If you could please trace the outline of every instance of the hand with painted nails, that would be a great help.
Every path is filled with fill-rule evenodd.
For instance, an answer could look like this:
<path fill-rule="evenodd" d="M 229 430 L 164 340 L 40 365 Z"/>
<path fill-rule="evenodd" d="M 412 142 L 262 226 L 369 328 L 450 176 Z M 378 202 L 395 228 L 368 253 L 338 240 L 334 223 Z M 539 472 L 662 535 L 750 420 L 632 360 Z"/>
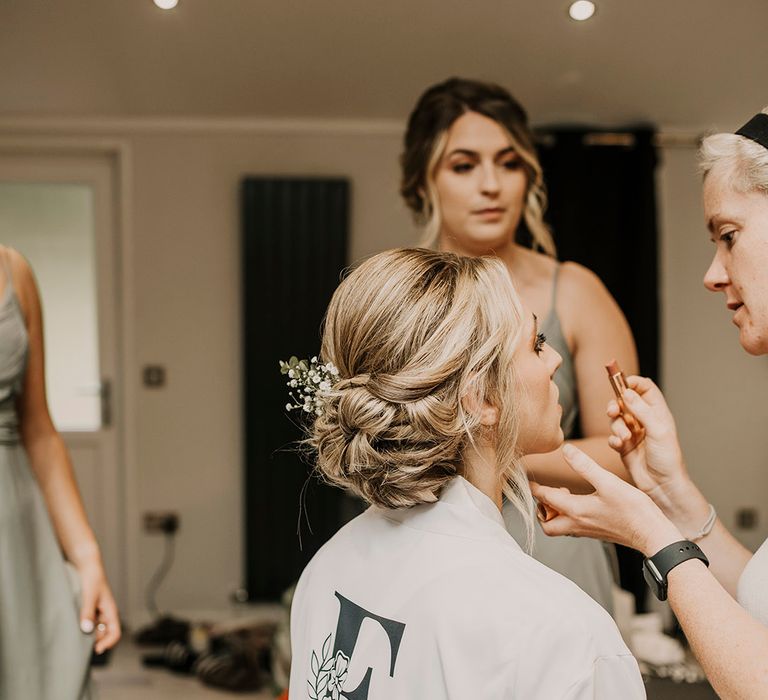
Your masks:
<path fill-rule="evenodd" d="M 568 535 L 583 536 L 619 543 L 651 555 L 668 544 L 683 539 L 678 529 L 665 516 L 649 496 L 603 468 L 583 452 L 568 443 L 563 449 L 563 454 L 573 469 L 596 489 L 593 493 L 585 495 L 571 494 L 568 489 L 548 487 L 532 482 L 531 490 L 538 502 L 557 515 L 541 523 L 541 527 L 548 536 Z"/>
<path fill-rule="evenodd" d="M 86 634 L 95 633 L 94 650 L 98 655 L 117 644 L 121 636 L 121 627 L 117 607 L 102 566 L 99 562 L 89 562 L 76 566 L 81 584 L 81 596 L 80 627 L 82 632 Z"/>

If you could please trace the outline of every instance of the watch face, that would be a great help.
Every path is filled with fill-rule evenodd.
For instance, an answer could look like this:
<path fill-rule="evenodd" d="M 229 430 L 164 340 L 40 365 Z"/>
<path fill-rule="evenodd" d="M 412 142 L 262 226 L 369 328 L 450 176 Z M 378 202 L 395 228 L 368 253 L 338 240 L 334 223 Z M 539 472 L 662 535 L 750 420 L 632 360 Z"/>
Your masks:
<path fill-rule="evenodd" d="M 651 560 L 645 559 L 643 563 L 643 573 L 645 581 L 655 596 L 660 600 L 666 600 L 666 587 L 663 579 L 657 568 Z"/>

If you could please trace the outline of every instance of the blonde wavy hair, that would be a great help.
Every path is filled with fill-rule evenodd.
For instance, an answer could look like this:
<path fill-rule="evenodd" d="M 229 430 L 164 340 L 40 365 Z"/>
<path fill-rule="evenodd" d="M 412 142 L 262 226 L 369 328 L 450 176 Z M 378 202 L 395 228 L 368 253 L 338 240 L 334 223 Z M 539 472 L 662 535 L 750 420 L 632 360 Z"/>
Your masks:
<path fill-rule="evenodd" d="M 401 161 L 402 175 L 400 193 L 424 232 L 420 245 L 431 248 L 436 246 L 442 222 L 439 200 L 434 183 L 436 169 L 445 152 L 448 132 L 453 123 L 466 112 L 476 112 L 494 120 L 506 132 L 511 144 L 521 159 L 527 178 L 527 184 L 523 220 L 531 235 L 534 248 L 554 257 L 556 251 L 551 232 L 543 219 L 547 198 L 542 171 L 524 109 L 505 89 L 492 83 L 456 78 L 451 78 L 428 89 L 423 93 L 409 118 Z"/>
<path fill-rule="evenodd" d="M 317 468 L 326 480 L 358 494 L 369 503 L 388 508 L 403 508 L 436 501 L 442 488 L 457 475 L 465 475 L 464 454 L 474 446 L 483 428 L 474 414 L 463 407 L 462 398 L 471 392 L 499 409 L 499 421 L 493 433 L 499 474 L 504 494 L 524 516 L 530 534 L 532 530 L 532 498 L 517 446 L 519 389 L 512 358 L 523 328 L 520 303 L 504 264 L 492 258 L 469 258 L 423 249 L 397 249 L 372 256 L 353 271 L 338 287 L 327 310 L 322 343 L 322 359 L 336 364 L 340 378 L 331 391 L 322 414 L 315 419 L 309 442 L 317 452 Z"/>
<path fill-rule="evenodd" d="M 729 184 L 739 192 L 758 191 L 768 195 L 768 149 L 746 137 L 730 133 L 717 133 L 703 139 L 699 154 L 699 169 L 705 178 L 717 165 L 727 168 Z M 768 106 L 761 112 L 768 115 Z"/>

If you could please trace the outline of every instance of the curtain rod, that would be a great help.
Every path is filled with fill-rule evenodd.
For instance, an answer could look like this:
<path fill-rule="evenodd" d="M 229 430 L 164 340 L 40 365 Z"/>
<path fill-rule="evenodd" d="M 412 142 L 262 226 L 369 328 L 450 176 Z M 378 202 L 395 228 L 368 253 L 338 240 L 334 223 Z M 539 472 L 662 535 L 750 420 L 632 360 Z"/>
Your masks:
<path fill-rule="evenodd" d="M 9 117 L 0 115 L 0 135 L 32 134 L 36 132 L 75 133 L 79 135 L 124 132 L 128 134 L 159 133 L 190 134 L 203 133 L 310 134 L 314 135 L 331 134 L 343 134 L 387 136 L 401 136 L 405 128 L 405 123 L 399 120 L 331 119 L 223 118 L 195 117 L 188 118 L 166 117 L 33 117 Z M 654 145 L 663 148 L 697 148 L 704 133 L 689 131 L 661 131 L 654 136 Z M 596 146 L 600 140 L 603 145 L 623 145 L 618 143 L 608 144 L 609 134 L 617 134 L 620 141 L 627 146 L 626 137 L 632 135 L 618 129 L 614 132 L 595 132 L 590 135 Z M 533 129 L 537 141 L 546 143 L 546 130 Z"/>
<path fill-rule="evenodd" d="M 654 134 L 653 143 L 657 148 L 698 148 L 702 140 L 706 134 L 690 132 L 661 131 Z M 583 137 L 583 145 L 594 146 L 615 146 L 632 147 L 635 143 L 634 133 L 621 131 L 601 131 L 599 132 L 587 132 Z M 555 137 L 547 131 L 535 131 L 535 140 L 542 145 L 553 145 Z"/>
<path fill-rule="evenodd" d="M 659 131 L 655 135 L 653 144 L 660 148 L 699 148 L 703 139 L 709 134 L 705 132 L 696 133 L 690 132 Z"/>

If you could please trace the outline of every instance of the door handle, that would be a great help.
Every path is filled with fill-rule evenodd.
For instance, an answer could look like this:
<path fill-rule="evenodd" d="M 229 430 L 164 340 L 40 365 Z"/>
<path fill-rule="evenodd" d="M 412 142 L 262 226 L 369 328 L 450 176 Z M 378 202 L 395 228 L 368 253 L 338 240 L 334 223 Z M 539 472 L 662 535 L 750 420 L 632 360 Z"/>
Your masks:
<path fill-rule="evenodd" d="M 112 412 L 112 387 L 110 379 L 102 379 L 100 387 L 100 402 L 101 424 L 102 428 L 107 428 L 111 426 L 113 417 Z"/>

